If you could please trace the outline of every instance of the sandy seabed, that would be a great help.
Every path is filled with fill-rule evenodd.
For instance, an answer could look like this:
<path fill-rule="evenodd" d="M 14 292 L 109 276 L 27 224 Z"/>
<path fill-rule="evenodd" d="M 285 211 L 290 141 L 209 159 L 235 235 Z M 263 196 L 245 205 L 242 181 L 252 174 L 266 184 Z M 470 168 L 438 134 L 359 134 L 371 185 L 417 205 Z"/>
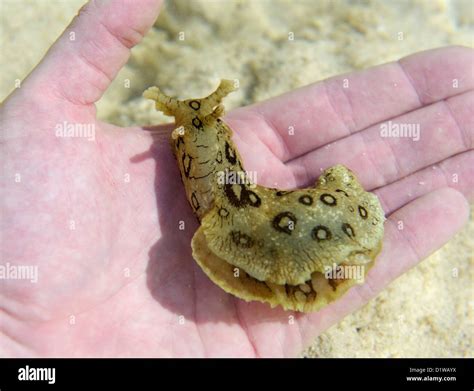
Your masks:
<path fill-rule="evenodd" d="M 393 60 L 418 51 L 453 44 L 474 47 L 474 7 L 471 0 L 358 1 L 343 0 L 325 1 L 287 1 L 181 0 L 167 3 L 153 28 L 139 45 L 133 49 L 131 58 L 97 106 L 101 119 L 120 125 L 170 122 L 168 118 L 151 109 L 151 104 L 141 97 L 142 90 L 151 85 L 159 85 L 168 93 L 179 97 L 202 96 L 214 88 L 220 78 L 239 78 L 241 89 L 226 99 L 227 109 L 256 102 L 340 73 L 353 71 Z M 473 272 L 474 268 L 474 223 L 471 219 L 467 226 L 442 248 L 394 282 L 375 299 L 320 335 L 302 355 L 309 357 L 472 357 L 474 330 Z M 36 64 L 84 3 L 79 0 L 57 1 L 0 0 L 1 59 L 0 96 L 2 100 L 13 90 L 16 79 L 23 79 Z M 131 88 L 122 88 L 127 79 L 131 81 Z M 294 33 L 295 41 L 287 40 L 290 32 Z M 184 42 L 177 39 L 182 31 L 185 35 Z"/>

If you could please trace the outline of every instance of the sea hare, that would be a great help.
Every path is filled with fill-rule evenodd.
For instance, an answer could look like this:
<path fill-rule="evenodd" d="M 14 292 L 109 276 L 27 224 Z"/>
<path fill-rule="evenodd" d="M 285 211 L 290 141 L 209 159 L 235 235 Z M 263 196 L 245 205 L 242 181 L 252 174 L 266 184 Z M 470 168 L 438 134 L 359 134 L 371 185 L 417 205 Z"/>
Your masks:
<path fill-rule="evenodd" d="M 157 109 L 175 118 L 176 128 L 172 133 L 171 144 L 178 163 L 188 200 L 201 225 L 192 239 L 193 256 L 210 279 L 224 290 L 244 300 L 267 302 L 273 307 L 279 305 L 285 309 L 306 312 L 316 311 L 342 295 L 352 286 L 362 281 L 382 248 L 384 213 L 377 197 L 363 189 L 352 171 L 340 164 L 326 169 L 319 178 L 314 187 L 287 191 L 249 183 L 240 155 L 232 139 L 232 130 L 221 120 L 225 108 L 220 104 L 223 97 L 236 89 L 232 80 L 222 80 L 216 91 L 204 98 L 179 101 L 162 93 L 156 86 L 146 89 L 144 96 L 155 101 Z"/>

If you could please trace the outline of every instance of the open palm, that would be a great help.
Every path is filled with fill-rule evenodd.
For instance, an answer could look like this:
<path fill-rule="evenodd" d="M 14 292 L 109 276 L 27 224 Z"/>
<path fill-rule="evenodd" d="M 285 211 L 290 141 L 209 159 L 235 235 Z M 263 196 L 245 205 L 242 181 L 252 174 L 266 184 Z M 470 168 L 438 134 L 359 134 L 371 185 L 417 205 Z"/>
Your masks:
<path fill-rule="evenodd" d="M 185 197 L 177 166 L 167 142 L 171 126 L 159 127 L 153 135 L 144 128 L 120 128 L 96 120 L 94 105 L 129 56 L 129 49 L 138 42 L 156 18 L 160 5 L 157 1 L 140 1 L 128 4 L 87 5 L 71 25 L 78 39 L 69 42 L 67 30 L 19 89 L 6 100 L 1 109 L 2 126 L 1 141 L 4 164 L 1 235 L 2 262 L 12 265 L 38 266 L 38 283 L 22 280 L 2 280 L 0 287 L 0 355 L 5 356 L 280 356 L 297 354 L 313 337 L 371 299 L 391 281 L 446 242 L 466 222 L 474 182 L 472 149 L 474 114 L 473 52 L 466 48 L 453 47 L 416 54 L 398 62 L 317 83 L 259 104 L 231 111 L 224 119 L 235 131 L 235 139 L 248 170 L 257 171 L 259 184 L 284 188 L 311 185 L 322 169 L 341 162 L 353 170 L 367 189 L 376 191 L 388 217 L 383 251 L 364 284 L 352 289 L 341 299 L 315 314 L 303 315 L 239 300 L 214 285 L 192 260 L 190 242 L 197 224 Z M 380 123 L 388 121 L 420 124 L 421 140 L 380 137 Z M 56 136 L 55 128 L 64 123 L 95 124 L 95 140 Z"/>

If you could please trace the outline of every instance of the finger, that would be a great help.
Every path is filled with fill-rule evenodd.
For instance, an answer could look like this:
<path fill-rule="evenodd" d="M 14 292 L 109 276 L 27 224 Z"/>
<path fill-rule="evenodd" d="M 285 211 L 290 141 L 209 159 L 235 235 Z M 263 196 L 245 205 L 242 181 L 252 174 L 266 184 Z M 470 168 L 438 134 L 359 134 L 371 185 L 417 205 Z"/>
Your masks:
<path fill-rule="evenodd" d="M 469 212 L 469 206 L 463 196 L 456 190 L 445 188 L 426 195 L 414 201 L 392 214 L 385 225 L 386 231 L 384 241 L 384 247 L 375 265 L 368 275 L 364 284 L 351 289 L 344 297 L 318 312 L 307 316 L 301 320 L 301 327 L 304 341 L 309 342 L 312 338 L 373 298 L 391 282 L 417 264 L 420 260 L 425 258 L 450 239 L 457 231 L 461 229 L 467 220 Z M 399 229 L 399 221 L 403 221 L 403 230 Z"/>
<path fill-rule="evenodd" d="M 466 199 L 471 202 L 474 200 L 474 173 L 472 167 L 474 167 L 474 151 L 469 151 L 455 156 L 435 165 L 428 167 L 389 185 L 375 190 L 374 192 L 379 198 L 386 214 L 390 214 L 404 205 L 426 194 L 438 189 L 445 187 L 449 187 L 455 189 L 463 194 Z"/>
<path fill-rule="evenodd" d="M 399 61 L 378 66 L 362 71 L 336 77 L 310 85 L 269 100 L 229 113 L 230 118 L 237 116 L 247 119 L 252 126 L 239 128 L 239 133 L 256 132 L 259 138 L 283 161 L 288 161 L 317 148 L 359 131 L 384 120 L 407 113 L 430 103 L 462 93 L 474 88 L 474 75 L 472 71 L 474 56 L 472 49 L 461 47 L 448 47 L 418 53 L 407 57 Z"/>
<path fill-rule="evenodd" d="M 41 97 L 48 96 L 59 97 L 75 104 L 87 105 L 96 102 L 101 96 L 129 57 L 130 49 L 140 41 L 146 32 L 152 25 L 158 14 L 161 4 L 161 0 L 119 0 L 108 2 L 93 1 L 86 4 L 68 27 L 51 48 L 45 57 L 25 82 L 23 86 L 28 86 L 28 94 L 38 93 Z"/>
<path fill-rule="evenodd" d="M 473 108 L 474 96 L 474 90 L 419 109 L 404 115 L 395 118 L 389 122 L 376 125 L 291 161 L 287 165 L 292 171 L 297 185 L 307 185 L 320 175 L 320 169 L 339 163 L 344 164 L 356 172 L 359 179 L 366 188 L 371 189 L 387 185 L 403 178 L 423 168 L 442 161 L 452 156 L 472 149 L 474 136 L 474 112 Z M 382 125 L 392 127 L 395 125 L 409 125 L 411 130 L 410 137 L 393 135 L 389 133 L 383 134 Z"/>
<path fill-rule="evenodd" d="M 364 287 L 360 285 L 361 295 L 366 298 L 370 298 L 372 294 L 380 292 L 386 285 L 405 272 L 439 248 L 464 226 L 469 216 L 469 205 L 463 195 L 454 189 L 442 188 L 417 199 L 390 215 L 387 221 L 384 243 L 384 248 L 380 256 L 380 260 L 369 274 L 367 292 Z"/>

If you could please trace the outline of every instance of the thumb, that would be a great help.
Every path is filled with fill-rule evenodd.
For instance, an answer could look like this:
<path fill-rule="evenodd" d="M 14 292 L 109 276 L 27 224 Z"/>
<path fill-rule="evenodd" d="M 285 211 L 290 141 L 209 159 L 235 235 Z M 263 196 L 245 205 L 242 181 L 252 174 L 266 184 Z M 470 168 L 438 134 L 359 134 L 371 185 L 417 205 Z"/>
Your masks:
<path fill-rule="evenodd" d="M 78 14 L 50 49 L 41 62 L 28 77 L 23 84 L 29 95 L 49 96 L 55 99 L 65 100 L 74 104 L 85 105 L 93 104 L 101 97 L 121 68 L 129 58 L 131 48 L 140 42 L 142 38 L 158 16 L 162 0 L 116 0 L 112 1 L 91 1 L 81 8 Z"/>

